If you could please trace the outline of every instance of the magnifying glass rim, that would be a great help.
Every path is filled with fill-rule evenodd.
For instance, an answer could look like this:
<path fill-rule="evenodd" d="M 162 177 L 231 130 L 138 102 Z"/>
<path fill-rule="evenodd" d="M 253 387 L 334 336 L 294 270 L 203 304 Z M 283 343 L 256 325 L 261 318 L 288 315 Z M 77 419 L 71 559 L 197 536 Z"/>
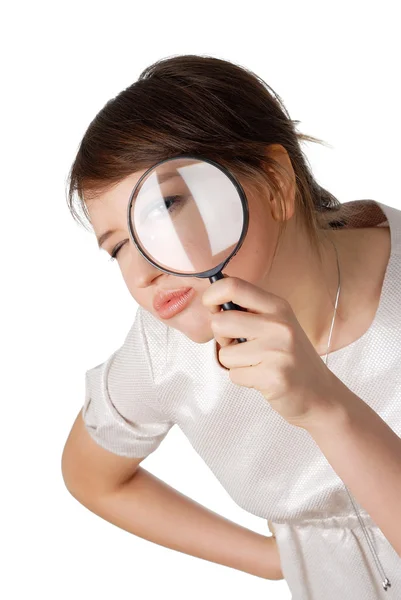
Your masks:
<path fill-rule="evenodd" d="M 180 154 L 180 155 L 161 160 L 147 169 L 139 179 L 135 185 L 130 195 L 127 210 L 127 216 L 128 228 L 131 239 L 141 255 L 153 266 L 165 273 L 185 277 L 200 277 L 204 278 L 213 276 L 224 268 L 229 261 L 238 251 L 241 247 L 248 229 L 249 219 L 249 213 L 248 204 L 244 190 L 239 182 L 229 170 L 213 160 L 199 155 L 187 154 Z M 209 270 L 198 273 L 178 273 L 174 271 L 163 268 L 158 264 L 141 248 L 131 225 L 130 217 L 132 202 L 135 195 L 136 191 L 149 172 L 153 170 L 160 165 L 173 160 L 182 159 L 180 158 L 198 160 L 206 162 L 217 168 L 221 171 L 228 177 L 235 187 L 239 195 L 242 205 L 244 217 L 243 226 L 240 238 L 236 246 L 232 252 L 223 262 Z"/>

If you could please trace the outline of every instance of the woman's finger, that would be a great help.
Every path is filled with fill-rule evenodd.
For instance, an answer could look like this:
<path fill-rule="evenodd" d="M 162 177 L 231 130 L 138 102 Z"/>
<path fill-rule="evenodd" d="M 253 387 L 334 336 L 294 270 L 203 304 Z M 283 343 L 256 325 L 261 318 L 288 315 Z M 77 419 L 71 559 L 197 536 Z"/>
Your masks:
<path fill-rule="evenodd" d="M 260 337 L 267 329 L 267 327 L 275 323 L 273 319 L 269 322 L 268 317 L 253 313 L 240 311 L 229 310 L 211 315 L 211 327 L 216 336 L 232 339 L 243 338 L 250 340 Z"/>
<path fill-rule="evenodd" d="M 202 302 L 212 313 L 218 312 L 223 303 L 231 301 L 247 310 L 256 313 L 265 313 L 276 314 L 279 312 L 286 311 L 288 308 L 286 300 L 262 289 L 242 279 L 233 277 L 226 277 L 216 281 L 203 293 Z"/>

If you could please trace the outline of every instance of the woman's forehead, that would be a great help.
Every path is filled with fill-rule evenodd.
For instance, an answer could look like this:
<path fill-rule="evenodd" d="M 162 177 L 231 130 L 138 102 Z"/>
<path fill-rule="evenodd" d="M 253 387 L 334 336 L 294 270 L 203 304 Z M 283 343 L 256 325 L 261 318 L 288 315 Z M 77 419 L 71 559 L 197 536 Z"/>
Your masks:
<path fill-rule="evenodd" d="M 125 203 L 125 209 L 126 209 L 131 192 L 142 175 L 146 170 L 146 169 L 133 173 L 116 183 L 111 185 L 106 189 L 98 191 L 84 193 L 85 203 L 90 214 L 96 214 L 118 210 L 119 206 Z"/>

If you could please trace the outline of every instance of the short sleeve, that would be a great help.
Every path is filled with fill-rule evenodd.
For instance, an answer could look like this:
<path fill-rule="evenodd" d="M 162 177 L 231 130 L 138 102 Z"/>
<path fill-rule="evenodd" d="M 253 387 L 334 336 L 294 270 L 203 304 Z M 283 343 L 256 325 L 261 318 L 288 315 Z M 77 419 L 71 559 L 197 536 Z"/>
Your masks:
<path fill-rule="evenodd" d="M 158 330 L 154 336 L 146 336 L 143 323 L 142 308 L 138 307 L 133 324 L 122 346 L 104 362 L 86 371 L 85 378 L 85 399 L 82 412 L 83 419 L 87 430 L 96 443 L 113 453 L 128 457 L 146 457 L 158 447 L 174 423 L 164 412 L 159 405 L 158 388 L 153 379 L 154 369 L 151 359 L 152 354 L 151 343 L 157 343 L 159 355 L 163 337 Z"/>

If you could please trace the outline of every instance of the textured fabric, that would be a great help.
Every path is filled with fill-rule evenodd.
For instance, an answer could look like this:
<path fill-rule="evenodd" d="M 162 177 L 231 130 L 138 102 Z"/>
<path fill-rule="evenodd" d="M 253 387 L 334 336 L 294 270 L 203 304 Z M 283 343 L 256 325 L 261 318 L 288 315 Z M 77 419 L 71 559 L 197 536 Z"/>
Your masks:
<path fill-rule="evenodd" d="M 146 456 L 157 448 L 172 426 L 176 423 L 234 501 L 246 511 L 272 522 L 281 558 L 283 574 L 295 600 L 376 600 L 381 597 L 401 599 L 401 559 L 368 514 L 355 500 L 385 572 L 393 585 L 386 593 L 381 586 L 381 578 L 343 483 L 307 431 L 289 424 L 275 411 L 258 391 L 233 384 L 226 369 L 218 363 L 215 340 L 199 345 L 139 307 L 133 324 L 123 344 L 107 361 L 87 371 L 84 419 L 89 432 L 98 444 L 114 453 L 131 457 Z M 328 368 L 380 415 L 397 434 L 401 433 L 401 211 L 371 199 L 344 203 L 348 227 L 390 226 L 391 253 L 375 318 L 368 331 L 350 345 L 328 354 Z"/>

